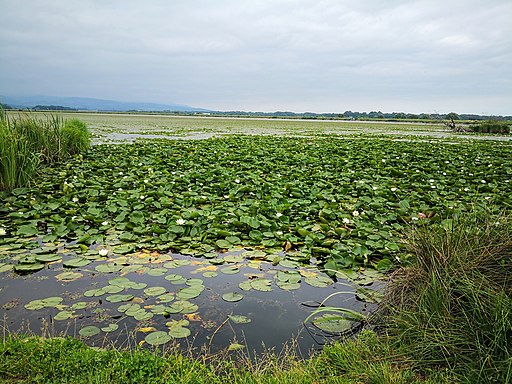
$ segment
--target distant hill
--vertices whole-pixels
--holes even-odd
[[[32,109],[36,107],[47,106],[56,106],[79,110],[104,111],[113,111],[117,112],[126,111],[145,111],[143,112],[156,111],[189,112],[208,112],[208,110],[199,108],[191,107],[186,105],[172,104],[163,104],[139,102],[127,102],[91,98],[75,97],[39,96],[25,96],[21,97],[7,96],[0,96],[0,102],[12,106],[13,108]]]

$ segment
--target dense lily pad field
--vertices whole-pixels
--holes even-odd
[[[413,223],[445,217],[449,211],[470,209],[474,204],[492,204],[497,208],[510,208],[511,145],[474,142],[446,144],[441,141],[422,143],[394,141],[387,139],[349,139],[250,137],[234,137],[196,141],[166,141],[140,142],[129,145],[101,145],[93,147],[84,158],[78,158],[62,167],[47,172],[34,188],[17,189],[10,193],[3,192],[0,221],[4,251],[17,243],[18,238],[36,238],[44,243],[73,242],[79,245],[78,252],[87,253],[91,248],[110,254],[125,254],[140,249],[179,251],[184,254],[199,255],[240,246],[261,248],[271,258],[277,257],[280,251],[289,251],[294,260],[317,263],[329,269],[348,268],[370,264],[384,270],[400,256],[400,230]]]
[[[215,320],[197,315],[199,307],[195,300],[209,290],[225,303],[238,303],[250,292],[295,291],[305,287],[346,289],[361,302],[378,303],[379,294],[365,287],[376,278],[376,270],[384,272],[407,260],[402,237],[412,225],[451,224],[446,218],[457,212],[468,212],[484,206],[489,210],[509,210],[511,205],[512,147],[509,142],[426,139],[416,141],[409,136],[326,136],[325,130],[316,135],[310,130],[307,137],[235,135],[199,140],[142,140],[129,144],[101,144],[66,163],[46,170],[31,187],[0,193],[0,273],[21,274],[40,271],[69,290],[76,283],[73,293],[64,298],[58,291],[53,297],[43,293],[21,304],[26,310],[47,311],[54,321],[69,321],[96,310],[99,302],[109,302],[111,312],[80,323],[79,336],[90,337],[117,331],[120,317],[138,322],[130,325],[148,333],[144,341],[154,346],[190,336],[190,323],[196,321],[213,335],[226,318],[233,324],[250,323],[247,313],[227,311]],[[313,322],[322,331],[337,333],[347,330],[365,317],[347,309],[343,320]],[[206,280],[227,275],[244,276],[220,288],[211,286]],[[333,282],[327,275],[353,282],[350,289]],[[17,305],[15,301],[3,302],[3,309]],[[159,316],[165,325],[154,323],[154,316]],[[91,285],[85,288],[82,282],[91,280]]]

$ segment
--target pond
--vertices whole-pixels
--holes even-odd
[[[13,258],[23,265],[41,265],[42,269],[34,273],[20,274],[12,269],[14,264],[0,263],[1,274],[0,307],[5,330],[57,336],[66,335],[84,338],[89,345],[127,347],[161,345],[177,342],[187,351],[215,353],[224,350],[243,349],[249,353],[257,354],[270,350],[278,353],[284,348],[293,346],[300,355],[306,355],[340,336],[357,330],[360,323],[357,319],[372,309],[379,297],[379,292],[364,286],[371,285],[377,276],[371,271],[341,275],[339,280],[335,281],[314,267],[304,267],[293,261],[276,256],[269,262],[264,253],[257,250],[235,249],[225,253],[211,253],[205,258],[169,253],[143,252],[101,256],[102,250],[92,250],[80,258],[68,248],[42,245],[27,252],[23,250]],[[334,318],[323,322],[319,315],[312,321],[304,322],[327,296],[336,292],[340,293],[324,304],[346,308],[350,316],[342,321]],[[13,244],[0,247],[4,252]]]

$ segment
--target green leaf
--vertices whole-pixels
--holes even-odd
[[[228,315],[228,317],[233,323],[238,324],[246,324],[251,322],[251,320],[249,317],[242,315]]]
[[[243,299],[243,295],[241,293],[231,292],[227,292],[229,293],[225,293],[222,295],[222,299],[228,302],[237,302]]]
[[[99,328],[95,326],[87,326],[79,330],[79,335],[83,337],[91,337],[96,335],[100,333],[101,332]]]
[[[172,338],[169,334],[168,332],[160,331],[155,331],[146,335],[145,340],[148,344],[155,346],[165,344],[169,342]]]

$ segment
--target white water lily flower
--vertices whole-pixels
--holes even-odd
[[[279,211],[276,215],[277,218],[278,216],[278,218],[283,216],[284,215],[280,212]]]
[[[356,210],[355,209],[352,213],[353,216],[356,217],[360,215],[360,213]]]
[[[418,217],[414,217],[413,215],[412,220],[417,221],[418,219]]]
[[[276,231],[276,235],[280,236],[284,234],[283,233],[282,231]]]
[[[372,190],[376,190],[379,188],[376,186],[371,187],[374,189]]]
[[[120,173],[119,171],[119,175],[123,175],[123,174],[122,170]]]
[[[481,180],[481,183],[485,184],[486,182],[486,180]]]
[[[387,161],[384,159],[381,160],[383,164],[384,163]]]
[[[183,225],[187,222],[185,220],[180,218],[181,219],[177,219],[176,222],[178,225]]]
[[[101,223],[103,227],[104,226],[105,226],[109,224],[109,222],[108,221],[104,221]]]
[[[72,201],[76,203],[77,201],[78,203],[79,199],[75,197],[71,199],[73,200]]]
[[[7,232],[6,232],[5,228],[1,227],[0,228],[0,236],[2,236],[6,235]]]
[[[343,223],[348,224],[350,224],[350,220],[347,218],[343,218]]]
[[[394,192],[398,189],[396,187],[392,187],[391,190],[393,192]]]
[[[99,255],[102,256],[106,256],[108,254],[108,250],[106,249],[100,249],[98,252]]]
[[[141,200],[144,200],[145,198],[144,194],[143,196],[142,194],[140,197]]]
[[[240,183],[240,180],[239,179],[235,179],[235,183],[238,183],[236,184]]]
[[[144,179],[144,183],[148,183],[150,181],[148,179]]]

